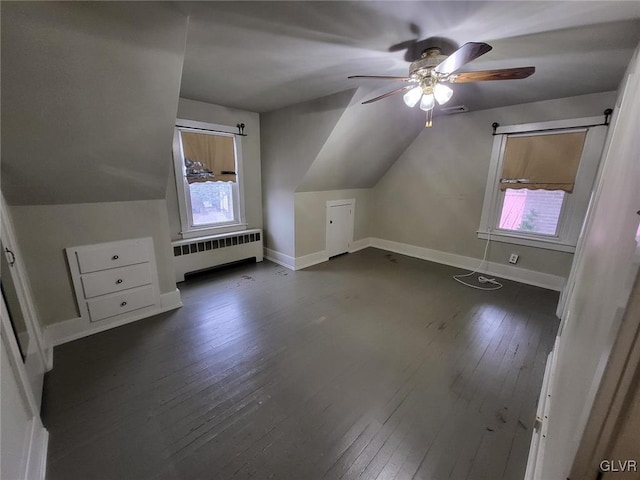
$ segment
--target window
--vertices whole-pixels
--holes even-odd
[[[588,204],[604,142],[607,127],[603,125],[603,117],[590,117],[581,119],[502,127],[496,131],[480,226],[478,232],[479,238],[487,238],[489,231],[492,239],[499,241],[570,252],[574,251]]]
[[[240,139],[234,133],[232,127],[182,120],[178,120],[174,137],[174,164],[182,231],[182,236],[187,238],[240,229],[247,227],[243,222],[243,196],[241,168],[242,161]]]
[[[558,228],[562,207],[566,199],[566,193],[562,191],[515,189],[506,189],[501,205],[502,208],[497,228],[501,230],[517,231],[550,236],[557,236]]]

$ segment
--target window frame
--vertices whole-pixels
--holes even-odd
[[[237,128],[231,126],[181,119],[177,119],[174,130],[173,147],[174,172],[177,194],[182,238],[192,238],[243,230],[247,228],[245,213],[244,177],[242,151],[242,137],[238,135]],[[214,224],[194,225],[193,220],[189,188],[185,176],[184,158],[180,133],[181,131],[233,137],[236,166],[236,181],[232,186],[234,221],[222,222]]]
[[[494,136],[492,153],[485,192],[480,223],[477,233],[479,238],[496,240],[502,242],[567,252],[574,252],[586,212],[599,166],[607,131],[607,125],[604,125],[602,116],[557,121],[512,125],[497,128]],[[555,235],[538,234],[530,232],[517,231],[498,228],[501,213],[503,208],[505,192],[500,190],[499,183],[506,142],[510,136],[540,135],[574,132],[586,129],[587,132],[573,192],[565,195]]]

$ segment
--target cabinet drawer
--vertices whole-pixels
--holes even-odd
[[[147,262],[149,259],[149,253],[146,245],[140,242],[125,242],[109,244],[78,250],[77,255],[80,273],[85,273],[125,266],[134,264]]]
[[[127,290],[121,292],[87,300],[88,307],[91,321],[96,321],[142,308],[153,305],[155,303],[153,287],[150,285]]]
[[[120,291],[152,283],[149,262],[130,266],[117,268],[86,274],[81,277],[85,298],[90,298],[106,294]]]

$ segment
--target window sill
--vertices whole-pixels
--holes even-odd
[[[191,239],[233,232],[239,232],[247,229],[248,224],[244,223],[238,223],[236,224],[226,225],[218,227],[212,227],[192,229],[188,231],[184,231],[180,233],[182,239]]]
[[[490,237],[492,241],[528,246],[538,248],[558,251],[570,253],[574,253],[576,248],[575,245],[564,243],[556,239],[548,239],[525,237],[502,232],[498,233],[492,230]],[[485,240],[490,236],[485,232],[477,231],[478,238],[485,239]]]

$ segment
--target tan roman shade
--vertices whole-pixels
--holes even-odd
[[[236,182],[234,141],[232,137],[220,135],[204,134],[189,132],[181,132],[182,143],[188,183],[209,181],[218,182]],[[213,173],[213,177],[209,174],[207,172]],[[194,164],[189,162],[200,162]]]
[[[504,154],[502,175],[500,181],[500,189],[504,191],[508,188],[515,189],[530,189],[563,190],[569,193],[573,191],[575,179],[583,149],[586,131],[571,133],[545,134],[526,136],[516,136],[508,137]]]

